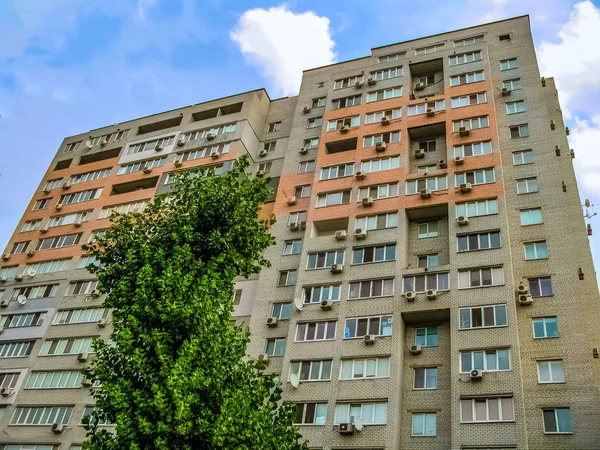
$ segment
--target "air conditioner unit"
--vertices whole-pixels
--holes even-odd
[[[265,175],[265,171],[263,170],[257,170],[256,172],[256,176],[259,177],[263,177]]]
[[[178,137],[176,144],[179,147],[181,147],[185,145],[185,135],[184,137],[183,135]]]
[[[414,156],[418,159],[423,158],[425,155],[425,151],[421,149],[417,149],[419,150],[415,150]]]
[[[0,389],[0,395],[3,397],[7,397],[11,396],[14,392],[14,389],[9,387],[4,387]]]
[[[364,340],[365,344],[369,345],[373,345],[375,342],[375,335],[371,334],[369,334],[364,336]]]
[[[31,257],[35,255],[35,250],[33,249],[31,249],[27,251],[27,256],[30,257]]]
[[[77,360],[81,362],[83,362],[87,361],[88,357],[89,356],[87,352],[82,352],[77,355]]]
[[[58,211],[60,211],[63,207],[64,206],[60,203],[59,203],[55,206],[55,210]]]
[[[404,293],[404,297],[405,297],[407,301],[412,302],[414,301],[416,297],[416,293],[413,291],[408,291]]]
[[[437,291],[438,290],[430,289],[426,291],[426,295],[428,299],[432,300],[436,299],[438,294]]]
[[[277,317],[269,317],[266,322],[266,324],[270,327],[276,327],[278,323],[278,321]]]
[[[456,220],[459,225],[460,226],[464,226],[468,225],[469,221],[470,220],[466,217],[464,216],[460,216],[456,218]]]
[[[288,197],[287,202],[288,205],[291,206],[296,204],[296,197],[294,196],[290,196],[292,197]]]
[[[104,328],[106,325],[106,319],[102,318],[104,319],[99,319],[96,323],[99,328]]]
[[[208,140],[212,140],[216,137],[215,134],[211,133],[209,133],[206,135],[206,139]]]
[[[363,84],[362,82],[358,81],[355,84],[355,88],[358,88],[356,89],[362,88]]]
[[[466,127],[461,127],[460,126],[459,131],[460,136],[465,137],[470,135],[470,129]]]
[[[519,295],[519,304],[522,306],[528,306],[532,304],[533,302],[533,300],[532,295],[528,294],[521,294],[523,295]]]
[[[440,160],[439,163],[439,168],[442,169],[447,169],[447,162],[444,160]]]
[[[311,108],[307,106],[304,106],[303,111],[306,114],[310,112],[311,110]]]
[[[8,307],[9,303],[7,302],[9,301],[3,300],[1,301],[0,302],[0,306],[1,308],[5,308]]]
[[[298,231],[299,229],[299,223],[297,222],[291,222],[289,225],[290,230],[293,231]]]
[[[162,151],[163,150],[163,146],[159,144],[158,143],[155,147],[155,151],[158,152]]]
[[[361,202],[364,207],[369,207],[373,205],[373,198],[371,197],[366,197],[362,199]]]
[[[144,167],[143,172],[144,174],[148,174],[152,172],[152,168],[150,167]]]
[[[19,282],[23,280],[24,278],[24,273],[20,273],[15,276],[15,281]]]
[[[3,284],[7,282],[8,281],[8,277],[4,276],[2,277],[0,277],[0,284]]]
[[[331,310],[333,305],[333,302],[330,300],[323,300],[320,302],[320,306],[322,310]]]
[[[301,221],[300,224],[300,228],[303,230],[307,229],[306,228],[306,221]]]
[[[414,344],[415,345],[410,345],[409,348],[410,353],[414,355],[421,354],[422,350],[422,347],[423,346]]]
[[[467,193],[471,192],[472,186],[472,184],[470,183],[462,183],[464,184],[460,184],[459,188],[461,193]]]
[[[2,257],[1,257],[3,261],[8,261],[10,259],[11,255],[7,253],[2,254]]]
[[[367,230],[365,230],[361,228],[357,228],[354,232],[354,235],[356,239],[361,240],[366,238],[367,234]]]
[[[477,381],[481,380],[483,375],[483,371],[479,369],[474,369],[470,371],[469,375],[472,381]]]
[[[93,291],[92,289],[91,296],[94,298],[98,298],[100,296],[100,292],[98,290],[94,289]]]
[[[43,189],[43,193],[45,194],[49,194],[50,193],[50,189]]]
[[[421,189],[419,192],[419,194],[422,199],[426,199],[431,197],[431,191],[428,189]]]
[[[82,224],[82,220],[80,218],[78,221],[77,219],[74,223],[74,226],[78,228],[79,226],[80,228]]]
[[[100,144],[102,147],[106,146],[108,142],[106,138],[103,138],[100,143]]]
[[[45,233],[48,232],[50,227],[49,226],[49,222],[41,229],[40,230],[41,233]]]
[[[345,125],[338,129],[342,133],[347,133],[349,130],[348,126],[345,126]]]
[[[301,147],[299,151],[300,154],[304,155],[308,153],[308,149],[305,147]]]
[[[509,88],[503,87],[501,90],[502,96],[509,96],[511,94],[511,90],[507,89]]]
[[[377,80],[372,77],[368,77],[367,82],[368,85],[371,86],[375,85]]]
[[[551,120],[550,123],[551,130],[555,130],[555,121],[553,120]]]
[[[426,87],[425,83],[421,82],[418,83],[417,82],[414,89],[418,91],[421,90],[422,90]]]
[[[363,180],[365,177],[365,173],[361,171],[357,171],[355,174],[355,178],[358,180]]]
[[[464,157],[462,156],[456,156],[454,159],[455,164],[458,165],[462,165],[464,162]]]
[[[63,183],[62,188],[63,190],[67,190],[71,187],[70,186],[69,182],[64,182],[66,183]]]
[[[520,294],[529,294],[529,287],[527,284],[523,283],[522,283],[520,285],[519,283],[517,290],[519,295]]]
[[[338,274],[343,272],[343,264],[333,264],[330,268],[331,273],[334,274]]]
[[[259,152],[259,156],[263,157],[268,155],[268,150],[266,149],[261,149]]]
[[[340,435],[353,435],[355,430],[354,424],[352,423],[340,423],[339,426],[338,431]]]
[[[384,125],[389,125],[390,122],[388,118],[389,117],[383,116],[381,120],[381,124]]]
[[[376,151],[378,152],[382,152],[386,150],[387,145],[384,141],[376,143],[375,148]]]
[[[174,166],[179,168],[180,167],[182,166],[182,161],[183,163],[182,159],[178,158],[174,160]]]
[[[347,237],[347,231],[345,230],[337,230],[335,233],[335,239],[339,241],[341,240],[345,240]]]
[[[269,355],[266,353],[262,353],[258,355],[257,360],[260,361],[268,362],[269,360]]]
[[[66,425],[58,423],[54,423],[51,429],[53,433],[58,434],[62,434],[65,429],[66,429]]]
[[[211,149],[210,155],[212,159],[218,159],[220,155],[218,149],[213,149],[212,151]]]
[[[84,387],[88,387],[92,386],[92,381],[85,377],[83,379],[82,377],[81,383]]]
[[[432,109],[431,108],[427,109],[426,113],[427,117],[434,117],[435,113],[436,112]]]

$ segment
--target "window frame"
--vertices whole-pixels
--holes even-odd
[[[460,307],[458,310],[458,331],[467,330],[474,330],[506,327],[509,325],[508,320],[508,312],[506,304],[492,304],[488,305]],[[492,309],[493,313],[493,325],[486,325],[485,309]],[[473,318],[473,310],[480,310],[479,317],[480,315],[481,326],[473,326],[474,321]],[[502,315],[498,313],[498,309],[504,309],[504,313],[505,323],[500,323],[498,318]],[[463,321],[462,312],[465,311],[469,311],[468,325]]]
[[[512,368],[510,350],[509,348],[494,348],[492,349],[470,350],[461,350],[459,356],[459,373],[464,374],[469,373],[473,370],[475,370],[475,353],[482,353],[482,369],[477,369],[483,371],[484,373],[491,372],[510,372]],[[508,365],[508,369],[500,369],[500,351],[506,352]],[[495,359],[496,369],[488,369],[488,354],[495,354]],[[470,367],[468,370],[464,370],[463,363],[463,354],[470,354]]]
[[[560,337],[558,322],[558,318],[555,316],[548,316],[544,317],[532,317],[533,339],[551,339]],[[549,335],[547,323],[548,320],[553,320],[555,322],[556,330],[556,335]],[[541,321],[543,326],[544,336],[536,336],[536,321]]]
[[[559,358],[558,359],[540,360],[536,361],[537,374],[538,380],[538,384],[562,384],[566,383],[566,377],[564,360]],[[548,369],[549,381],[542,381],[541,374],[541,365],[547,365]],[[553,365],[559,365],[562,371],[562,379],[559,379],[558,375],[561,373],[554,374]]]
[[[437,367],[413,367],[413,391],[435,390],[439,389],[438,388],[438,376],[439,372]],[[435,375],[435,386],[428,386],[428,372],[432,372],[430,371],[434,371]],[[423,387],[417,387],[417,374],[419,371],[423,371]]]

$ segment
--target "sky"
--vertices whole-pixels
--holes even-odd
[[[570,129],[570,146],[577,152],[574,160],[582,201],[586,198],[600,207],[600,159],[595,154],[595,144],[600,143],[600,54],[600,2],[557,0],[453,0],[418,2],[413,0],[339,1],[293,0],[289,2],[202,0],[0,0],[0,140],[4,145],[0,147],[0,247],[4,248],[64,137],[130,119],[254,89],[265,87],[272,98],[297,94],[302,70],[368,55],[375,47],[529,13],[542,76],[556,78],[562,110]],[[597,234],[590,239],[596,264],[600,265],[600,214],[589,221]]]

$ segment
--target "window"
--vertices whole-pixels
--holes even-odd
[[[352,318],[346,319],[345,324],[344,339],[363,338],[365,335],[372,334],[376,336],[392,336],[392,315],[383,315],[385,316],[380,316],[356,318]]]
[[[314,149],[318,147],[319,142],[319,138],[313,138],[309,139],[305,139],[303,145],[306,149]]]
[[[164,166],[167,158],[163,157],[164,158],[159,158],[130,164],[121,166],[118,171],[117,175],[120,175],[137,172],[143,170],[156,168]],[[187,152],[182,155],[190,156],[192,152]],[[184,161],[183,157],[181,160]]]
[[[488,422],[503,422],[515,420],[514,413],[513,397],[491,397],[487,398],[460,399],[461,419],[461,423]]]
[[[102,141],[106,141],[106,143],[110,142],[114,142],[122,139],[127,136],[129,130],[123,130],[108,134],[97,136],[93,138],[90,138],[92,145],[101,145]]]
[[[280,271],[279,274],[278,286],[288,286],[295,285],[297,276],[297,272],[294,268],[294,270]]]
[[[332,100],[332,109],[334,110],[360,105],[361,103],[361,94],[342,98]],[[358,123],[352,126],[357,126],[360,124]],[[328,125],[328,130],[330,129]]]
[[[451,108],[457,108],[485,103],[487,103],[487,97],[485,92],[481,93],[472,94],[460,97],[455,97],[451,98]]]
[[[106,229],[102,230],[96,230],[92,231],[88,240],[88,243],[91,243],[96,241],[104,237],[106,232]]]
[[[347,423],[351,422],[353,418],[360,418],[360,419],[364,425],[385,425],[387,422],[387,402],[377,402],[375,403],[340,403],[336,404],[334,424]]]
[[[178,154],[177,159],[182,162],[200,159],[211,155],[211,153],[216,152],[220,154],[225,154],[229,152],[231,145],[232,144],[228,142],[200,148]],[[135,164],[141,164],[140,162]]]
[[[258,166],[257,171],[259,171],[266,174],[266,173],[270,173],[270,171],[272,167],[272,163],[270,162],[266,162],[262,163],[259,163]]]
[[[320,97],[312,100],[311,107],[311,108],[315,108],[324,107],[326,103],[326,97]]]
[[[353,359],[341,360],[340,380],[353,380],[371,378],[384,378],[389,377],[389,372],[390,368],[389,357],[378,357],[380,358]]]
[[[437,220],[432,222],[420,223],[418,225],[418,239],[436,237],[439,235],[438,228],[438,224]]]
[[[429,273],[424,275],[406,276],[403,278],[404,284],[404,293],[409,292],[424,292],[430,289],[441,291],[449,289],[448,273],[441,273],[433,274]]]
[[[417,82],[418,83],[426,86],[435,84],[435,75],[433,74],[428,74],[430,75],[421,76],[416,78]]]
[[[379,81],[388,79],[398,77],[403,75],[403,70],[402,66],[394,67],[373,72],[370,72],[370,78]]]
[[[547,384],[554,383],[565,383],[565,377],[564,364],[562,360],[554,360],[552,361],[538,361],[537,363],[538,379],[539,383]]]
[[[311,192],[311,185],[303,185],[301,186],[296,186],[294,190],[294,196],[298,198],[302,198],[309,197]]]
[[[26,357],[29,356],[33,348],[35,341],[21,341],[17,342],[6,342],[0,343],[0,358]]]
[[[25,232],[32,231],[39,229],[40,226],[42,221],[41,219],[36,219],[38,220],[34,220],[28,221],[24,223],[22,229],[21,227],[21,232]]]
[[[434,347],[438,345],[438,329],[436,325],[432,327],[424,327],[415,329],[415,344],[424,347]]]
[[[491,305],[489,306],[470,307],[464,308],[459,308],[459,330],[469,329],[488,328],[507,326],[507,314],[506,305]]]
[[[268,124],[267,133],[270,133],[280,131],[281,127],[281,121],[279,121],[277,122],[270,123]]]
[[[363,74],[355,76],[349,77],[348,77],[341,79],[335,80],[334,85],[334,90],[345,88],[353,86],[357,83],[362,83],[363,81]]]
[[[480,36],[472,37],[459,40],[455,41],[454,44],[455,47],[460,47],[462,46],[471,45],[476,43],[483,42],[483,35]]]
[[[437,417],[436,413],[412,413],[412,436],[436,436],[436,419]]]
[[[386,261],[392,261],[396,259],[396,244],[386,244],[388,245],[373,246],[357,248],[353,248],[353,257],[352,264],[361,264]]]
[[[77,141],[79,142],[75,142],[67,144],[65,148],[64,153],[69,153],[77,149],[80,145],[82,141]]]
[[[105,317],[107,309],[103,308],[78,308],[80,309],[59,310],[54,317],[53,321],[53,325],[88,323],[92,323],[97,322]]]
[[[13,254],[20,254],[26,252],[28,248],[31,241],[22,241],[20,242],[16,242],[13,246],[10,253]]]
[[[7,266],[0,268],[0,279],[5,280],[6,282],[7,279],[16,275],[18,271],[18,265],[14,265],[16,266]]]
[[[68,288],[66,295],[72,295],[89,294],[96,290],[98,281],[94,280],[92,281],[83,281],[71,283]]]
[[[99,219],[108,218],[113,212],[119,215],[124,215],[130,213],[141,213],[145,208],[147,204],[148,200],[144,200],[135,202],[122,204],[103,208],[99,215]]]
[[[521,151],[513,152],[513,164],[516,165],[520,165],[533,163],[533,151],[531,150],[523,150]]]
[[[298,168],[298,173],[305,173],[314,172],[315,168],[315,160],[310,160],[308,161],[304,161],[299,163]],[[270,170],[271,164],[270,162],[269,165],[269,172]]]
[[[360,217],[356,219],[355,225],[355,229],[361,229],[369,231],[380,229],[392,228],[397,227],[398,220],[397,213],[396,212],[392,213],[386,213],[370,216]]]
[[[43,210],[48,209],[50,202],[51,198],[44,198],[36,201],[34,205],[33,210]]]
[[[495,286],[504,284],[503,270],[502,267],[495,267],[493,268],[489,268],[475,269],[459,271],[458,275],[459,289],[475,287]]]
[[[482,52],[479,50],[473,52],[465,53],[457,55],[453,55],[449,57],[449,66],[459,65],[482,60]]]
[[[490,169],[478,170],[470,172],[466,172],[455,174],[455,186],[458,187],[462,184],[469,183],[475,185],[482,184],[491,183],[495,182],[495,176],[494,169],[492,168]]]
[[[55,171],[58,170],[63,170],[69,167],[70,167],[70,165],[73,160],[72,159],[68,159],[66,160],[62,160],[57,162],[54,169]]]
[[[307,265],[307,269],[315,269],[328,268],[335,264],[343,264],[344,260],[344,250],[339,250],[335,251],[328,251],[316,253],[309,253]]]
[[[302,246],[302,239],[292,239],[294,240],[289,240],[285,241],[283,255],[290,255],[299,254],[301,250]]]
[[[313,128],[317,128],[322,126],[322,117],[316,117],[308,119],[307,126],[308,129]]]
[[[15,388],[17,384],[20,374],[19,372],[15,372],[11,373],[1,373],[0,376],[0,388]]]
[[[215,176],[219,176],[226,173],[230,170],[233,165],[233,161],[229,160],[222,164],[210,165],[204,165],[199,168],[192,169],[192,171],[185,171],[169,172],[165,178],[164,184],[167,185],[174,183],[177,175],[182,175],[188,178],[201,177]]]
[[[367,136],[363,137],[363,148],[372,147],[381,142],[390,143],[395,143],[400,142],[400,131],[396,131],[394,132],[386,133],[377,135]]]
[[[492,145],[490,140],[485,142],[481,142],[465,144],[457,146],[454,146],[454,157],[467,157],[478,156],[492,153]]]
[[[423,151],[424,152],[433,152],[437,151],[436,140],[434,139],[432,140],[423,141],[419,142],[419,149]]]
[[[320,360],[318,361],[299,361],[291,362],[290,370],[290,374],[296,374],[300,381],[329,381],[331,378],[331,370],[332,360]]]
[[[44,312],[35,312],[37,313],[14,314],[0,316],[0,326],[3,328],[15,328],[42,326],[43,320],[46,313]]]
[[[332,192],[330,193],[318,194],[317,198],[317,202],[316,206],[319,207],[331,206],[345,204],[350,203],[351,190],[344,190],[346,191]]]
[[[422,114],[426,114],[428,110],[436,112],[445,110],[445,100],[438,100],[433,102],[429,102],[413,105],[408,105],[408,116],[413,116]]]
[[[99,267],[100,263],[96,258],[95,256],[82,256],[79,262],[77,267],[81,269],[86,268],[91,264],[92,264]]]
[[[402,86],[395,87],[369,92],[367,94],[367,102],[372,102],[390,99],[400,97],[402,96]]]
[[[36,250],[44,250],[60,248],[68,247],[73,246],[78,244],[81,237],[82,233],[75,234],[65,235],[41,239],[38,243]]]
[[[484,372],[499,371],[506,371],[510,370],[510,366],[509,349],[493,349],[495,350],[461,351],[461,373],[468,373],[472,370],[476,369],[486,371]]]
[[[63,178],[59,178],[57,179],[47,180],[43,187],[44,192],[45,191],[49,191],[56,188],[60,187],[62,179]]]
[[[398,119],[402,117],[402,108],[394,108],[396,109],[391,109],[383,111],[374,112],[365,114],[365,124],[369,124],[374,123],[381,122],[382,118],[385,117],[390,120]]]
[[[291,314],[291,309],[292,303],[274,303],[272,306],[271,317],[275,317],[279,320],[286,320],[290,318]]]
[[[296,329],[296,333],[295,342],[301,342],[319,341],[328,340],[334,340],[336,332],[336,321],[330,321],[326,322],[314,322],[298,323]]]
[[[400,159],[398,156],[379,159],[364,161],[361,162],[361,171],[364,173],[368,173],[381,171],[385,170],[396,169],[400,167]]]
[[[93,406],[86,406],[80,423],[83,424],[83,419],[89,416],[89,423],[97,423],[98,426],[113,426],[114,424],[109,423],[105,417],[101,419],[93,415],[94,412],[101,415],[102,411],[100,408]]]
[[[532,278],[528,279],[529,288],[531,295],[535,297],[548,296],[553,296],[551,277],[540,277],[538,278]]]
[[[427,190],[432,191],[443,190],[447,189],[447,176],[440,176],[436,177],[423,178],[415,180],[408,180],[406,183],[406,194],[409,195],[414,194],[418,194],[422,190]]]
[[[521,82],[519,78],[503,81],[503,89],[506,89],[510,91],[515,90],[521,89]]]
[[[67,182],[71,185],[89,181],[92,181],[108,177],[112,168],[106,168],[105,169],[101,169],[94,171],[80,174],[72,175]]]
[[[126,154],[130,155],[152,150],[157,150],[163,149],[173,144],[174,140],[174,136],[157,139],[150,141],[132,144],[128,147]],[[188,136],[190,136],[195,133],[193,133]]]
[[[496,199],[489,199],[491,200],[486,200],[464,203],[460,203],[456,205],[456,216],[473,217],[488,215],[498,213],[498,203]]]
[[[271,339],[267,339],[266,344],[266,352],[268,356],[273,357],[277,357],[282,356],[285,352],[286,342],[286,338],[273,338]]]
[[[425,175],[430,172],[438,170],[437,169],[437,164],[432,164],[428,165],[418,166],[417,171],[418,173],[425,174]]]
[[[32,372],[25,385],[25,389],[50,389],[73,388],[80,388],[83,375],[80,371],[48,371]]]
[[[473,72],[452,76],[450,78],[450,86],[457,86],[461,85],[468,84],[485,80],[485,76],[483,71],[476,71],[478,72]]]
[[[570,408],[549,408],[547,409],[543,409],[544,433],[549,434],[568,433],[572,433],[571,415]]]
[[[66,355],[77,354],[81,352],[92,352],[92,338],[88,337],[86,338],[71,338],[48,340],[44,341],[39,355]]]
[[[367,198],[371,198],[375,200],[398,196],[399,187],[398,182],[393,182],[395,183],[384,184],[376,186],[363,187],[359,188],[358,197],[357,201],[361,201]]]
[[[542,212],[541,208],[534,208],[530,209],[520,210],[520,222],[522,226],[527,226],[532,225],[544,223],[543,222]]]
[[[271,142],[267,142],[263,143],[263,150],[269,152],[274,152],[276,147],[276,142],[278,141],[269,141]]]
[[[419,255],[417,258],[418,262],[417,267],[422,268],[428,268],[435,267],[439,266],[439,259],[438,254],[428,254],[426,255]]]
[[[517,58],[510,58],[512,59],[508,59],[500,61],[500,69],[501,71],[518,68],[518,63]]]
[[[51,228],[64,225],[68,225],[76,223],[76,222],[80,224],[88,219],[88,215],[91,211],[82,211],[84,212],[79,212],[66,215],[58,216],[51,217],[47,227]]]
[[[307,287],[303,288],[303,304],[315,304],[319,303],[324,300],[339,301],[340,297],[340,285],[322,285],[318,286]]]
[[[321,168],[320,180],[325,180],[339,178],[348,176],[352,176],[354,173],[354,163],[347,163],[339,165],[326,167]]]
[[[533,193],[538,192],[538,186],[537,177],[528,178],[522,179],[517,180],[517,193],[522,194]]]
[[[470,118],[453,121],[453,132],[459,132],[461,127],[471,130],[482,128],[486,128],[489,127],[489,116],[479,116],[481,117]]]
[[[360,126],[360,115],[356,116],[338,119],[329,121],[327,125],[327,131],[339,130],[343,127],[347,128],[356,127]]]
[[[296,418],[294,422],[296,424],[305,425],[309,424],[316,425],[325,425],[326,414],[327,410],[327,403],[296,403]]]
[[[458,241],[458,252],[466,251],[470,251],[488,249],[500,248],[500,234],[498,230],[493,232],[481,233],[477,233],[465,235],[459,235],[457,239]]]
[[[437,368],[414,368],[414,383],[413,388],[416,390],[432,390],[437,389],[437,380],[438,372]]]
[[[511,37],[510,38],[510,34],[506,34],[504,35],[500,35],[499,37],[499,41],[510,41]]]
[[[389,54],[391,55],[379,56],[378,59],[378,64],[397,60],[401,57],[402,57],[406,56],[406,52],[398,52],[400,53]]]
[[[545,259],[548,258],[548,253],[546,241],[540,241],[538,242],[524,243],[525,260]]]
[[[419,55],[423,54],[432,53],[438,51],[443,50],[445,46],[445,43],[440,43],[442,44],[438,44],[421,48],[415,49],[415,55]]]
[[[16,299],[20,295],[25,295],[29,300],[34,299],[45,298],[49,298],[54,297],[58,286],[58,284],[49,284],[47,285],[42,285],[25,287],[19,288],[14,290],[11,298],[12,300]]]
[[[533,318],[533,334],[535,339],[550,338],[554,338],[559,336],[557,318],[555,317],[544,317],[540,318]]]
[[[506,103],[507,114],[512,114],[524,112],[526,111],[525,104],[523,100],[519,101],[518,101]]]
[[[288,221],[288,225],[289,225],[293,223],[297,223],[306,222],[307,216],[307,215],[306,211],[298,211],[300,212],[296,212],[290,213]]]
[[[32,406],[30,407],[17,407],[10,422],[10,425],[25,425],[29,426],[34,425],[39,425],[50,426],[56,423],[64,425],[68,424],[72,413],[72,407],[60,406],[44,406],[36,407]]]
[[[510,136],[511,138],[515,138],[528,137],[530,134],[528,126],[528,124],[523,124],[521,125],[512,126],[509,128],[510,132]]]
[[[380,279],[351,282],[349,292],[349,299],[371,298],[373,297],[390,296],[394,294],[394,278],[387,278],[385,279]]]

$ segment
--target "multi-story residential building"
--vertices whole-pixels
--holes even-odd
[[[253,171],[269,174],[277,194],[263,209],[278,219],[272,230],[278,244],[266,252],[273,265],[253,279],[236,282],[234,319],[251,327],[250,357],[268,359],[268,373],[277,374],[287,400],[298,404],[297,424],[313,449],[592,449],[600,442],[599,333],[593,318],[598,311],[598,290],[569,147],[553,80],[540,77],[527,16],[372,49],[370,56],[306,71],[297,97],[271,100],[263,89],[122,123],[65,139],[6,248],[0,272],[1,327],[0,344],[0,439],[4,450],[78,448],[86,436],[79,420],[93,406],[79,371],[88,356],[91,336],[109,336],[110,312],[104,310],[79,246],[107,227],[109,212],[139,210],[154,194],[167,191],[171,172],[206,165],[225,171],[236,157],[249,153]]]

